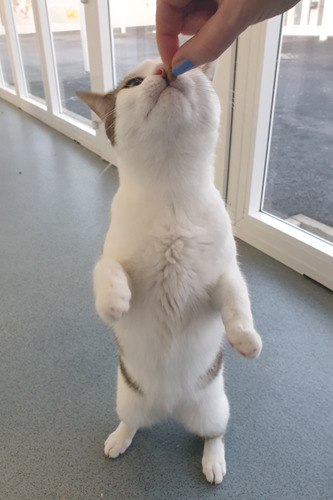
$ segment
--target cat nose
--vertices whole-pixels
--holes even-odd
[[[153,72],[153,75],[160,75],[166,82],[168,86],[170,83],[167,73],[162,63],[159,63],[155,68]]]
[[[159,63],[155,68],[153,72],[153,75],[161,75],[163,78],[166,74],[166,72],[163,64],[161,63]]]

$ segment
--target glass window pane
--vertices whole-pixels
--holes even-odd
[[[113,38],[115,67],[115,75],[117,84],[123,79],[125,75],[145,59],[153,59],[159,56],[156,42],[155,27],[155,18],[156,0],[109,0],[110,14]]]
[[[3,83],[4,86],[14,87],[14,83],[11,69],[9,55],[6,42],[5,31],[0,14],[0,68],[1,74],[0,83]]]
[[[25,75],[28,94],[32,97],[45,101],[44,89],[42,80],[40,59],[38,50],[35,25],[33,15],[33,9],[31,4],[31,0],[25,0],[23,1],[14,1],[14,14],[16,29],[18,36],[21,52]]]
[[[320,41],[317,36],[283,36],[282,48],[269,162],[263,206],[263,210],[324,239],[333,242],[333,86],[333,68],[332,64],[333,38]]]
[[[78,90],[90,91],[90,81],[87,44],[84,17],[84,10],[82,9],[80,0],[47,0],[48,11],[53,38],[61,100],[62,108],[62,112],[69,114],[74,114],[91,120],[91,112],[74,93]]]

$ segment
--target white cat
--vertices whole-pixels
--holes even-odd
[[[94,286],[97,312],[104,321],[113,328],[119,351],[117,410],[121,423],[105,442],[105,455],[115,458],[129,447],[138,428],[150,425],[169,416],[183,423],[186,429],[205,438],[202,467],[208,481],[220,484],[226,472],[224,438],[229,415],[229,407],[222,376],[222,353],[223,322],[229,343],[239,352],[249,358],[258,357],[262,346],[260,337],[254,328],[247,288],[236,261],[236,251],[230,222],[220,195],[214,186],[214,152],[219,126],[220,104],[210,82],[200,69],[194,69],[171,83],[166,79],[161,63],[146,61],[130,74],[116,90],[104,96],[81,92],[77,94],[105,121],[106,131],[118,155],[120,186],[111,206],[111,224],[107,234],[102,256],[94,270]]]

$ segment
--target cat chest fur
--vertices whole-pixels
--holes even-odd
[[[137,306],[154,308],[156,314],[162,322],[166,322],[171,326],[183,324],[188,321],[194,310],[198,311],[201,306],[209,304],[209,288],[214,285],[217,277],[214,271],[214,263],[217,259],[215,244],[208,236],[204,228],[197,227],[191,231],[179,227],[178,230],[162,232],[158,235],[147,239],[141,252],[136,253],[136,258],[127,265],[132,282],[132,306]]]

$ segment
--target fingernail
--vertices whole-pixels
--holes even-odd
[[[173,74],[173,75],[178,76],[188,71],[194,67],[196,65],[189,60],[185,60],[171,70]]]

